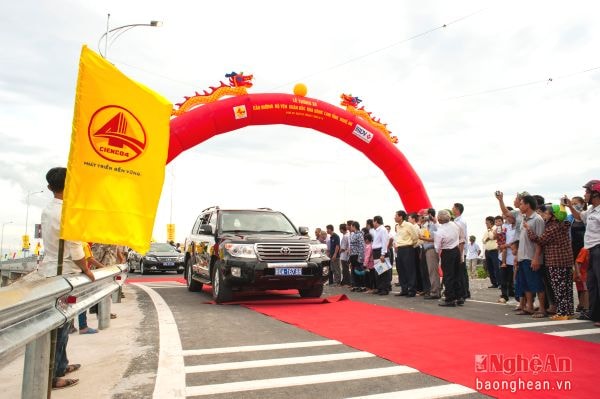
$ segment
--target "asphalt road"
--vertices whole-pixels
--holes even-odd
[[[132,362],[124,378],[130,378],[156,370],[160,351],[180,354],[166,373],[157,372],[155,381],[157,389],[164,389],[164,396],[182,390],[189,397],[232,398],[279,398],[291,396],[297,398],[347,398],[401,391],[411,397],[421,394],[431,398],[438,391],[460,389],[450,397],[465,398],[484,397],[477,393],[464,393],[459,386],[449,386],[447,382],[343,345],[329,342],[324,338],[239,306],[217,306],[207,303],[212,299],[208,293],[189,293],[186,287],[176,282],[160,281],[166,277],[181,277],[181,275],[148,275],[130,274],[130,278],[143,279],[140,283],[130,285],[137,293],[140,310],[144,315],[144,335],[140,343],[145,349],[137,361]],[[546,333],[572,335],[575,331],[594,330],[590,323],[565,323],[523,326],[523,323],[549,322],[548,319],[534,320],[527,316],[516,316],[512,310],[513,305],[497,304],[498,290],[487,288],[488,282],[483,280],[471,280],[472,300],[462,307],[452,308],[437,307],[436,301],[426,301],[419,297],[378,296],[352,292],[342,287],[327,287],[323,296],[344,293],[353,300],[498,325],[515,324],[519,328]],[[152,380],[132,392],[118,394],[116,398],[149,397],[154,386]],[[571,337],[598,343],[600,334],[593,332]],[[158,323],[164,341],[159,345]],[[164,311],[168,308],[172,318],[167,321]],[[400,397],[399,393],[390,397]]]

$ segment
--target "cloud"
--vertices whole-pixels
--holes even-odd
[[[600,65],[596,50],[600,29],[595,20],[599,6],[593,1],[579,2],[577,7],[558,1],[531,2],[423,1],[416,6],[409,2],[307,1],[296,7],[284,2],[264,1],[248,6],[247,2],[139,1],[82,2],[67,0],[50,3],[29,1],[7,3],[0,28],[0,44],[5,55],[0,73],[0,143],[0,188],[9,195],[3,195],[0,220],[17,219],[5,233],[7,241],[18,242],[24,229],[25,193],[44,185],[44,174],[51,166],[66,165],[69,148],[78,55],[83,42],[95,50],[106,27],[106,13],[111,12],[111,27],[157,19],[165,22],[162,28],[135,28],[122,35],[109,47],[109,60],[124,72],[175,101],[224,80],[224,73],[234,70],[255,74],[255,85],[250,92],[289,92],[298,80],[307,84],[310,96],[336,105],[342,92],[363,97],[365,108],[383,121],[400,140],[399,147],[422,178],[436,208],[447,208],[454,202],[464,202],[470,233],[483,230],[483,217],[499,212],[492,193],[499,188],[509,194],[525,188],[554,200],[563,194],[581,194],[581,184],[598,173],[595,149],[600,145],[597,133],[600,70],[577,73]],[[284,211],[296,223],[314,227],[355,218],[362,222],[378,213],[389,223],[402,204],[382,172],[363,155],[340,141],[314,131],[282,125],[250,127],[213,138],[179,156],[172,164],[173,175],[167,175],[155,223],[155,238],[164,240],[168,221],[177,223],[177,239],[182,241],[201,208],[216,204],[239,207],[266,206]],[[37,220],[48,193],[31,198],[30,219]],[[404,40],[446,23],[450,25],[411,40]],[[536,81],[542,82],[508,90],[493,90]],[[480,10],[467,19],[449,23]]]

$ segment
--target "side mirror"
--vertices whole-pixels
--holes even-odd
[[[301,226],[300,225],[299,230],[300,235],[304,236],[308,236],[309,229],[308,228],[308,227]]]
[[[209,235],[213,235],[212,226],[207,224],[204,224],[200,226],[199,233],[202,234]]]

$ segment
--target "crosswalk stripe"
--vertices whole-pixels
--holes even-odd
[[[183,356],[195,356],[217,354],[245,352],[271,350],[315,347],[337,345],[341,345],[341,342],[333,340],[320,340],[318,341],[292,342],[288,343],[272,344],[259,345],[213,348],[189,350],[183,350]]]
[[[566,337],[584,335],[600,334],[600,328],[593,328],[589,329],[584,329],[565,331],[556,332],[548,333],[548,335],[558,336],[562,337]]]
[[[275,366],[281,366],[299,364],[304,364],[322,362],[344,360],[372,357],[376,355],[366,352],[349,352],[345,353],[341,353],[322,355],[296,357],[280,358],[260,360],[233,362],[191,366],[185,367],[185,373],[197,373],[217,371],[245,369],[248,368],[255,368]]]
[[[448,384],[437,386],[392,392],[377,394],[347,398],[348,399],[431,399],[444,398],[458,395],[462,395],[476,392],[475,390],[458,384]]]
[[[280,388],[296,386],[353,380],[389,376],[412,373],[417,373],[419,370],[405,366],[394,366],[390,367],[368,369],[354,370],[350,371],[300,376],[268,379],[256,380],[251,380],[229,383],[216,384],[200,386],[192,386],[186,388],[186,396],[196,396],[211,395],[265,389]]]
[[[512,324],[500,325],[500,327],[511,328],[515,329],[522,328],[537,327],[544,326],[557,325],[568,324],[589,323],[589,321],[584,320],[572,319],[574,320],[552,321],[534,322],[522,323]]]

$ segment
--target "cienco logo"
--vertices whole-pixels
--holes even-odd
[[[143,126],[139,120],[128,110],[120,106],[112,105],[108,105],[97,110],[91,117],[88,129],[88,136],[92,147],[99,156],[107,160],[114,162],[128,162],[136,158],[144,152],[147,144],[147,137]]]

